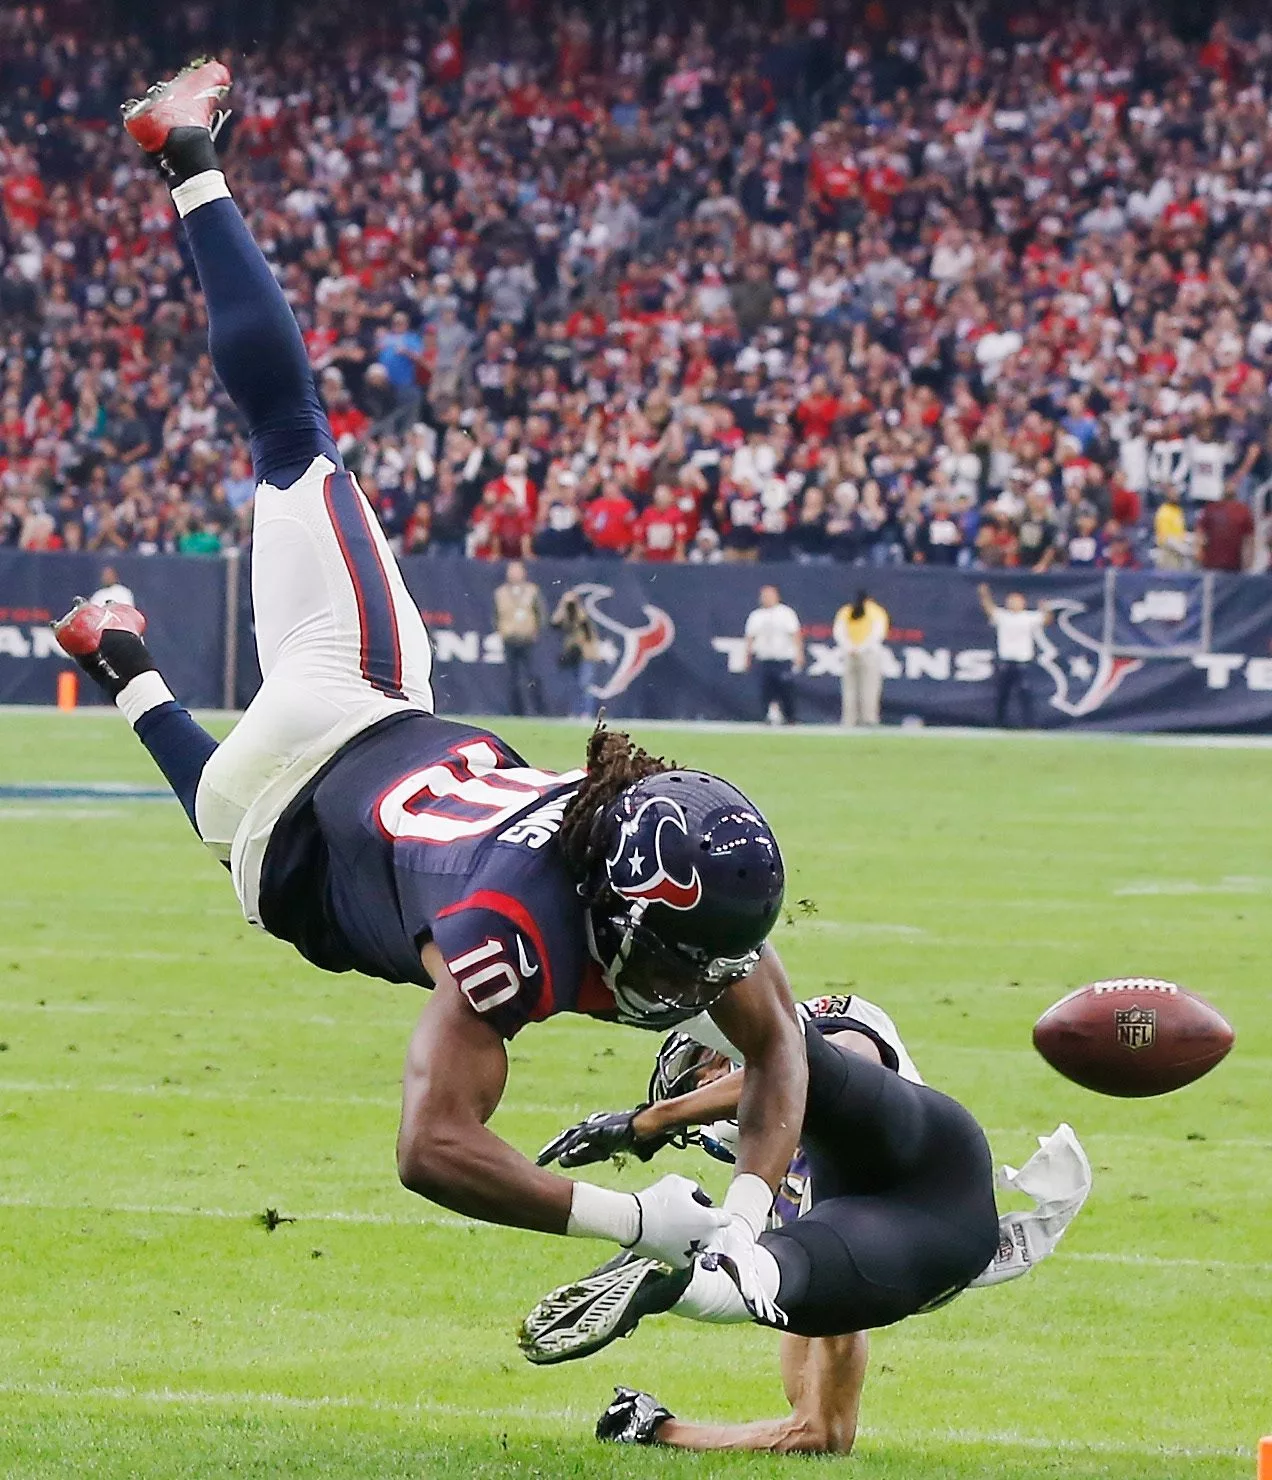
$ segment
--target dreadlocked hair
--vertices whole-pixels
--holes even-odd
[[[648,777],[677,768],[676,764],[651,754],[635,743],[627,733],[606,728],[602,717],[589,738],[586,756],[586,777],[564,812],[558,836],[558,844],[573,875],[579,882],[588,878],[596,861],[593,850],[592,831],[595,818],[629,786]]]

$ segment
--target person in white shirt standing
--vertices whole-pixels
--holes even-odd
[[[93,604],[102,605],[111,602],[121,605],[134,606],[135,602],[133,591],[121,581],[115,567],[107,565],[101,572],[101,583],[90,599]]]
[[[1017,695],[1024,728],[1034,728],[1034,704],[1029,682],[1029,672],[1035,660],[1043,629],[1052,619],[1052,611],[1044,609],[1031,610],[1024,595],[1018,591],[1010,593],[1003,608],[995,604],[988,585],[982,583],[978,589],[981,605],[996,634],[995,693],[995,725],[1007,729],[1009,722],[1009,706],[1013,694]]]
[[[804,644],[800,620],[792,608],[781,601],[780,591],[775,585],[767,584],[760,589],[758,607],[748,615],[744,631],[746,666],[758,672],[762,713],[770,723],[795,723],[795,693],[794,676],[804,668]]]
[[[852,604],[845,604],[836,614],[832,632],[843,659],[842,682],[842,723],[844,727],[877,726],[880,722],[880,707],[882,684],[882,652],[890,624],[887,611],[861,589]]]

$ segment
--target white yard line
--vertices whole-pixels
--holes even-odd
[[[65,1384],[51,1384],[0,1382],[0,1395],[72,1401],[94,1401],[198,1407],[239,1407],[251,1405],[303,1411],[359,1410],[412,1417],[429,1416],[551,1422],[577,1420],[592,1415],[580,1409],[545,1409],[527,1404],[515,1407],[483,1407],[451,1404],[418,1399],[413,1403],[397,1403],[351,1395],[334,1394],[317,1397],[304,1397],[283,1393],[254,1391],[221,1393],[164,1389],[147,1390],[120,1386],[73,1386]]]
[[[0,1208],[46,1212],[66,1212],[123,1216],[193,1218],[249,1222],[259,1218],[260,1210],[122,1203],[108,1204],[45,1200],[37,1197],[0,1195]],[[499,1231],[501,1226],[425,1210],[406,1214],[293,1209],[284,1207],[278,1211],[295,1218],[298,1224],[319,1223],[383,1226],[459,1228],[485,1232]],[[1058,1262],[1074,1261],[1160,1269],[1213,1269],[1247,1276],[1272,1273],[1272,1262],[1238,1261],[1099,1252],[1062,1252],[1054,1256]]]
[[[248,1222],[259,1219],[261,1210],[254,1210],[122,1203],[112,1204],[93,1204],[67,1201],[61,1202],[21,1196],[10,1197],[0,1196],[0,1208],[56,1213],[101,1214],[116,1216],[192,1218]],[[298,1223],[325,1223],[359,1225],[417,1227],[423,1226],[487,1231],[497,1227],[454,1215],[422,1211],[411,1214],[329,1211],[307,1211],[296,1214],[282,1207],[278,1211],[285,1217],[294,1217]]]
[[[1175,1257],[1099,1252],[1074,1252],[1063,1254],[1065,1259],[1097,1263],[1154,1268],[1187,1269],[1219,1269],[1229,1271],[1239,1271],[1245,1274],[1263,1274],[1272,1273],[1272,1262],[1213,1260],[1182,1257]]]
[[[45,1094],[66,1095],[80,1093],[158,1098],[169,1097],[194,1101],[260,1105],[291,1104],[400,1109],[400,1096],[336,1095],[311,1095],[288,1093],[253,1093],[242,1090],[221,1090],[177,1084],[88,1084],[71,1081],[0,1080],[0,1094]],[[583,1113],[583,1101],[563,1102],[549,1105],[513,1100],[501,1104],[497,1113],[559,1115],[568,1118]]]
[[[241,1408],[248,1406],[307,1412],[351,1410],[413,1418],[425,1416],[538,1423],[589,1422],[593,1417],[592,1409],[550,1409],[528,1404],[512,1407],[469,1406],[418,1399],[412,1403],[398,1403],[354,1395],[339,1394],[310,1397],[267,1391],[211,1392],[196,1390],[153,1389],[113,1386],[0,1382],[0,1395],[77,1403],[91,1401],[150,1406]],[[1189,1458],[1249,1458],[1252,1450],[1241,1446],[1186,1446],[1113,1440],[1085,1441],[1041,1435],[947,1429],[891,1431],[866,1427],[862,1436],[876,1442],[972,1446],[984,1445],[1029,1450]]]

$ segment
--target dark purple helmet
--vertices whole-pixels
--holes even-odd
[[[754,968],[763,942],[777,920],[784,893],[784,866],[774,835],[758,809],[734,786],[707,773],[675,770],[652,775],[628,787],[593,822],[593,853],[599,860],[586,886],[590,943],[626,1020],[651,1028],[669,1027],[699,1012]]]

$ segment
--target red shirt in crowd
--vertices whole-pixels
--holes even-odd
[[[329,412],[329,421],[332,433],[338,444],[346,437],[351,437],[355,440],[360,439],[370,424],[369,418],[352,403],[345,407]]]
[[[635,521],[636,554],[643,560],[650,562],[673,562],[682,556],[687,537],[687,531],[683,514],[677,507],[661,508],[650,505]]]
[[[631,546],[634,537],[636,518],[634,506],[621,492],[601,494],[586,506],[583,524],[585,536],[594,549],[611,553],[625,553]]]
[[[604,338],[607,326],[604,316],[596,311],[585,311],[580,309],[573,311],[566,322],[566,334],[573,341],[583,340],[593,342]]]
[[[464,73],[464,58],[461,32],[459,26],[450,26],[443,30],[429,52],[428,59],[430,73],[436,82],[445,85],[457,82]]]
[[[13,175],[6,179],[3,186],[3,194],[5,209],[12,226],[21,231],[34,231],[39,225],[45,197],[44,185],[39,176],[33,172],[22,175]]]
[[[1208,570],[1239,572],[1243,569],[1244,543],[1254,535],[1254,522],[1249,509],[1235,498],[1228,497],[1204,506],[1198,518],[1197,527],[1202,537],[1201,552],[1201,566]]]
[[[810,396],[800,403],[795,414],[805,436],[817,436],[824,441],[830,438],[835,422],[842,410],[840,402],[831,394]]]
[[[488,560],[521,558],[525,553],[525,543],[533,528],[533,518],[506,498],[497,503],[482,503],[474,513],[472,523],[475,535],[472,551],[474,558]]]

